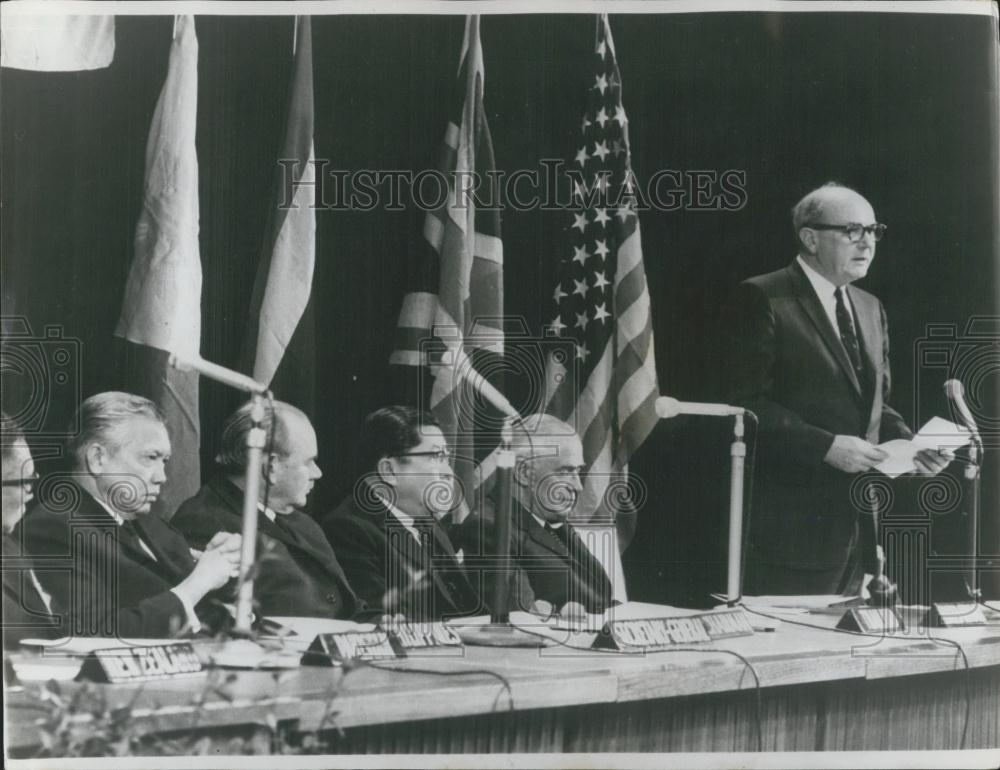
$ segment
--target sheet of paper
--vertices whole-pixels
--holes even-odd
[[[916,471],[914,460],[915,454],[925,449],[937,450],[942,448],[957,449],[969,444],[970,438],[969,431],[963,427],[939,417],[934,417],[924,425],[912,440],[898,439],[880,444],[879,448],[887,453],[888,457],[874,468],[892,479],[904,474]]]

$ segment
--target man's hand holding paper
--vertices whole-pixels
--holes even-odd
[[[881,444],[877,447],[888,455],[875,469],[892,478],[915,471],[926,476],[932,476],[942,471],[954,458],[954,451],[970,443],[970,432],[965,428],[936,416],[926,423],[911,440],[899,439]]]

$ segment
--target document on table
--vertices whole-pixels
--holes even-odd
[[[914,457],[920,451],[927,449],[938,450],[944,448],[955,450],[968,444],[971,440],[969,431],[964,427],[935,416],[924,425],[912,440],[898,439],[881,444],[877,447],[890,455],[874,468],[891,478],[915,471]]]

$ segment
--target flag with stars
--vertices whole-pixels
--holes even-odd
[[[427,212],[423,232],[425,258],[419,264],[422,286],[404,296],[389,364],[416,366],[431,373],[429,391],[423,399],[438,419],[454,453],[453,468],[465,500],[471,501],[474,491],[475,432],[481,407],[466,380],[472,366],[480,373],[489,373],[480,362],[503,354],[503,247],[500,234],[498,191],[492,142],[483,104],[484,69],[478,16],[468,16],[449,118],[437,168],[449,182],[448,199],[439,207]],[[480,180],[479,200],[493,201],[492,208],[477,207],[476,197],[468,193],[468,179]]]
[[[576,353],[573,365],[549,359],[546,410],[575,426],[583,442],[585,466],[584,489],[572,517],[579,522],[617,522],[620,542],[626,545],[634,529],[634,515],[627,492],[627,462],[656,424],[654,405],[658,392],[649,297],[643,261],[628,137],[628,122],[622,100],[622,85],[607,15],[601,15],[593,59],[594,73],[581,126],[579,144],[571,164],[574,209],[567,216],[567,239],[558,269],[558,282],[554,291],[555,312],[546,333],[572,340]]]

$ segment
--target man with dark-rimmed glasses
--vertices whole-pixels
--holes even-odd
[[[887,457],[877,444],[913,435],[901,416],[888,405],[890,389],[889,341],[885,309],[876,297],[850,284],[866,275],[887,227],[877,221],[871,204],[855,190],[831,182],[807,194],[791,210],[798,254],[788,267],[746,280],[740,287],[732,373],[733,398],[759,415],[757,486],[750,525],[746,591],[750,594],[815,594],[856,592],[864,572],[876,569],[876,552],[870,520],[860,520],[856,493],[852,502],[852,481]],[[952,458],[951,453],[923,450],[914,460],[918,470],[927,476],[940,472]]]
[[[2,500],[3,604],[3,643],[5,648],[15,646],[24,638],[48,638],[56,635],[57,620],[53,615],[52,597],[42,588],[30,559],[23,551],[20,540],[15,530],[24,516],[28,503],[34,498],[34,488],[38,480],[31,452],[21,430],[6,414],[2,415]]]
[[[320,522],[354,590],[369,608],[378,608],[387,616],[401,615],[411,621],[430,621],[489,612],[481,602],[479,586],[473,584],[444,527],[438,522],[454,507],[457,499],[448,443],[432,413],[405,406],[389,406],[369,414],[364,420],[357,454],[360,476],[353,493]]]

